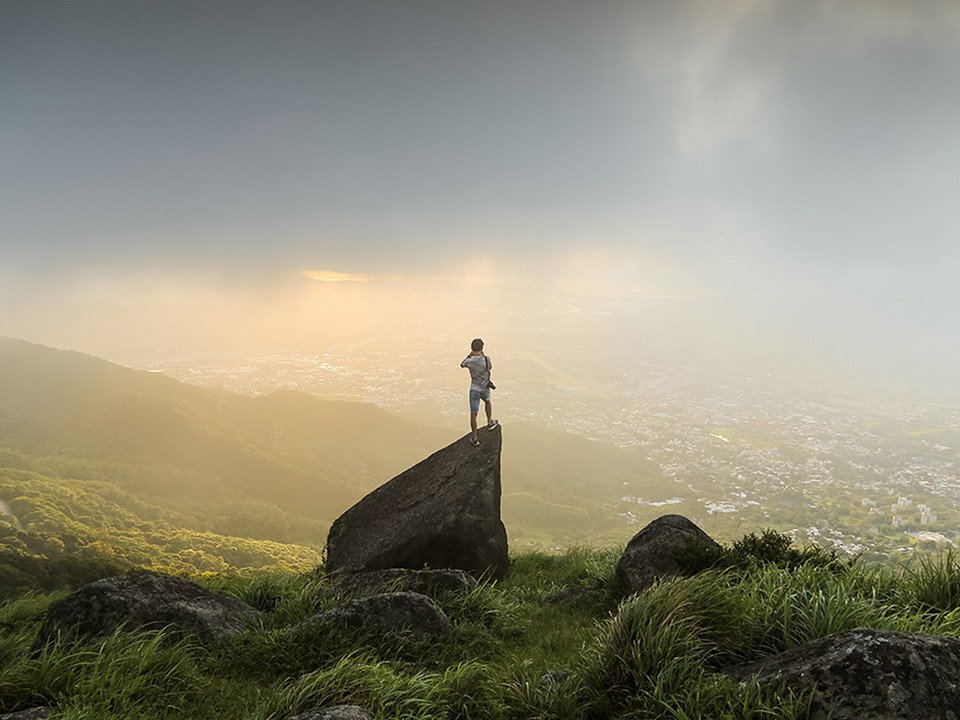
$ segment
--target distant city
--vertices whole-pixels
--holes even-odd
[[[683,496],[647,498],[626,494],[619,500],[624,524],[636,524],[638,509],[652,507],[689,516],[714,535],[732,537],[770,526],[793,534],[797,542],[827,544],[849,554],[886,556],[952,546],[960,536],[960,399],[930,396],[904,387],[858,387],[782,381],[770,375],[695,365],[668,345],[601,357],[582,348],[559,357],[548,345],[526,344],[491,350],[498,389],[494,394],[495,410],[506,427],[512,420],[535,423],[624,447],[637,446],[670,477],[689,490]],[[461,338],[437,337],[397,347],[342,347],[311,353],[192,354],[158,349],[126,363],[198,385],[251,395],[293,388],[329,399],[369,402],[416,421],[466,431],[466,373],[459,368],[460,356],[450,350]]]

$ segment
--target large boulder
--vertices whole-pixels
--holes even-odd
[[[165,575],[134,571],[122,576],[103,579],[89,584],[50,606],[33,646],[35,651],[58,639],[68,642],[82,641],[111,634],[121,628],[128,630],[165,630],[172,636],[193,636],[208,644],[229,638],[243,631],[260,613],[244,603],[212,592],[184,579]]]
[[[507,537],[500,515],[501,486],[500,467],[502,434],[499,426],[490,431],[481,430],[481,446],[473,447],[467,435],[405,471],[366,496],[337,519],[329,531],[326,548],[326,565],[328,572],[356,572],[395,568],[450,568],[461,569],[477,577],[502,578],[507,570]]]
[[[733,680],[742,682],[754,678],[773,694],[788,691],[796,694],[812,692],[810,720],[955,720],[960,717],[960,639],[915,633],[857,629],[838,633],[726,672]]]
[[[682,574],[689,568],[697,565],[697,558],[714,556],[721,551],[720,546],[692,521],[680,515],[669,514],[656,519],[643,528],[630,540],[617,565],[616,574],[622,591],[626,594],[641,592],[649,588],[656,580]]]
[[[440,635],[450,630],[452,626],[448,617],[435,601],[424,595],[412,592],[392,592],[379,594],[351,601],[316,614],[294,629],[297,633],[314,628],[319,625],[330,625],[346,629],[359,629],[378,633],[405,632],[418,639],[422,639]]]

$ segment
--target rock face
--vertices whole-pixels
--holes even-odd
[[[738,682],[755,677],[762,686],[773,692],[782,692],[785,688],[798,694],[813,690],[810,720],[955,720],[960,717],[960,639],[912,633],[858,629],[838,633],[763,660],[728,671],[728,675]]]
[[[122,576],[103,579],[85,586],[51,606],[32,648],[37,650],[61,637],[66,642],[82,641],[110,634],[122,626],[129,630],[155,630],[166,628],[173,636],[193,635],[205,643],[213,643],[241,633],[260,613],[244,603],[209,591],[181,578],[143,572],[132,572]]]
[[[381,633],[406,631],[416,638],[420,639],[439,635],[451,629],[451,622],[439,605],[429,597],[414,592],[394,592],[375,595],[348,602],[328,610],[318,613],[300,625],[294,631],[301,631],[317,624],[331,624],[345,628],[357,628]]]
[[[480,429],[481,446],[475,448],[466,436],[410,468],[366,496],[333,523],[327,539],[326,566],[329,572],[356,572],[395,568],[459,568],[477,577],[502,578],[507,570],[507,537],[500,515],[501,484],[500,471],[502,432],[499,426],[491,431]]]
[[[657,579],[681,574],[682,570],[679,558],[700,553],[719,552],[720,546],[694,523],[683,516],[671,514],[653,520],[635,535],[628,544],[619,560],[616,572],[618,581],[625,595],[647,590]]]

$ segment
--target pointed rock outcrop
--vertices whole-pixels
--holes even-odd
[[[450,568],[463,570],[477,577],[502,578],[507,570],[507,537],[500,515],[501,489],[500,467],[502,434],[499,426],[490,431],[480,430],[481,445],[475,448],[466,436],[418,463],[369,494],[339,517],[331,526],[326,545],[326,565],[328,572],[359,572],[392,568]]]

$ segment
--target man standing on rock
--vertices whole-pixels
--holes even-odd
[[[487,420],[487,429],[491,430],[498,425],[498,421],[492,418],[492,405],[490,397],[490,390],[496,388],[490,380],[490,371],[492,367],[490,360],[483,352],[484,342],[478,337],[472,341],[470,354],[461,362],[460,366],[468,369],[471,377],[471,384],[469,394],[470,414],[471,442],[475,447],[480,444],[477,429],[477,421],[480,399],[484,401]]]

